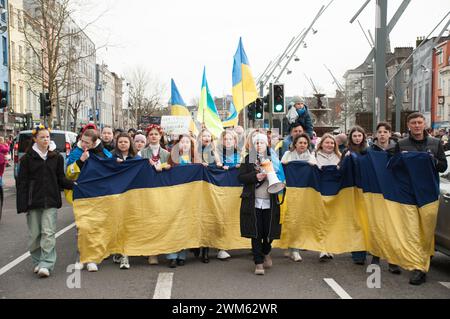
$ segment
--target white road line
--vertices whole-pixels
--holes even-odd
[[[324,280],[335,292],[341,299],[352,299],[352,297],[337,283],[334,279],[330,278],[324,278]]]
[[[153,299],[171,299],[171,295],[173,280],[173,273],[159,273],[158,278],[153,297]]]
[[[30,255],[29,251],[13,261],[8,264],[0,269],[0,276],[4,274],[16,266],[23,261],[27,259]],[[57,238],[64,234],[66,232],[75,227],[75,223],[72,223],[72,224],[68,226],[56,233],[55,237]]]
[[[449,289],[450,289],[450,282],[439,282],[440,284]]]

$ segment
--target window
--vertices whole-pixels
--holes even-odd
[[[23,113],[24,113],[24,102],[23,104],[24,97],[24,93],[23,88],[24,87],[20,86],[19,91],[19,102],[20,112]]]
[[[27,108],[26,112],[29,113],[27,112],[32,112],[31,103],[31,91],[29,88],[27,91]]]
[[[443,64],[443,52],[441,48],[437,53],[439,61],[438,63],[441,64]]]
[[[425,107],[424,106],[425,112],[430,112],[431,108],[430,90],[430,83],[427,83],[425,87],[425,99],[424,103]]]
[[[15,111],[17,111],[16,107],[16,103],[17,93],[16,84],[13,84],[12,87],[12,94],[11,103],[10,103],[14,110]]]
[[[423,94],[422,90],[423,92],[423,86],[420,86],[418,92],[419,90],[418,95],[418,109],[421,113],[422,112],[427,109],[423,107],[422,98]]]
[[[11,41],[11,57],[12,67],[15,67],[15,42],[13,41]]]
[[[5,22],[6,22],[6,13],[3,13],[1,16],[1,20]],[[5,5],[5,0],[0,0],[0,3],[3,8],[7,9]]]
[[[404,73],[404,82],[408,82],[410,79],[410,69],[406,69]]]
[[[23,54],[22,46],[19,45],[19,68],[20,70],[24,67]]]
[[[414,88],[413,99],[413,110],[419,110],[418,108],[417,93],[418,89],[417,91],[417,87]]]
[[[7,46],[8,46],[6,37],[4,36],[2,36],[2,40],[3,56],[3,64],[4,66],[8,66],[8,61]]]

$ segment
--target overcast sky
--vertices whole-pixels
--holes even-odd
[[[192,98],[200,95],[203,66],[206,66],[208,83],[212,94],[218,96],[231,93],[233,57],[241,36],[255,77],[262,72],[269,62],[284,50],[291,38],[309,25],[322,5],[328,4],[329,0],[320,1],[298,0],[263,0],[255,1],[233,0],[220,1],[210,0],[95,0],[94,5],[84,7],[76,19],[87,21],[107,9],[107,13],[87,32],[97,45],[107,42],[109,48],[100,50],[97,59],[106,63],[111,71],[122,74],[135,67],[146,68],[167,85],[167,99],[170,94],[170,79],[174,78],[185,102],[189,104]],[[304,74],[312,78],[317,88],[324,93],[333,96],[336,88],[331,77],[322,64],[327,65],[341,82],[345,71],[361,64],[371,49],[356,21],[352,24],[348,22],[365,1],[361,0],[335,0],[314,26],[319,31],[314,36],[311,32],[306,39],[308,49],[301,48],[297,54],[301,62],[292,62],[289,67],[294,73],[282,77],[280,82],[285,83],[288,95],[311,95],[313,91]],[[450,9],[450,0],[413,0],[391,34],[391,47],[415,46],[416,36],[427,36]],[[375,37],[375,0],[372,1],[358,18],[365,30],[370,29]],[[388,22],[402,1],[398,0],[388,0]],[[433,34],[438,34],[445,25],[445,20]]]

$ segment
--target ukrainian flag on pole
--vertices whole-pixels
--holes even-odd
[[[233,72],[232,76],[233,80],[233,87],[232,92],[234,105],[238,114],[242,110],[248,105],[254,102],[258,95],[255,82],[251,71],[249,62],[242,43],[242,38],[240,38],[238,48],[234,58]]]
[[[207,81],[206,76],[206,68],[204,68],[202,86],[201,94],[199,103],[199,107],[197,116],[197,120],[205,125],[205,126],[215,137],[219,137],[223,131],[223,127],[222,122],[219,115],[213,99],[209,90]]]
[[[181,96],[173,79],[171,79],[171,115],[174,116],[187,116],[191,117],[191,113],[190,112],[187,108],[185,103]],[[198,131],[193,120],[191,120],[190,129],[196,136],[198,132]]]
[[[229,114],[228,118],[223,122],[223,127],[230,127],[237,126],[238,124],[239,117],[235,107],[232,101],[230,101],[230,105]]]

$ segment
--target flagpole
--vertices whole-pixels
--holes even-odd
[[[241,70],[241,77],[242,85],[241,83],[242,91],[242,95],[243,109],[242,107],[244,122],[244,132],[248,131],[247,130],[247,115],[245,109],[244,84],[243,68],[242,57],[242,43],[240,43],[240,47],[241,65],[240,64]]]

